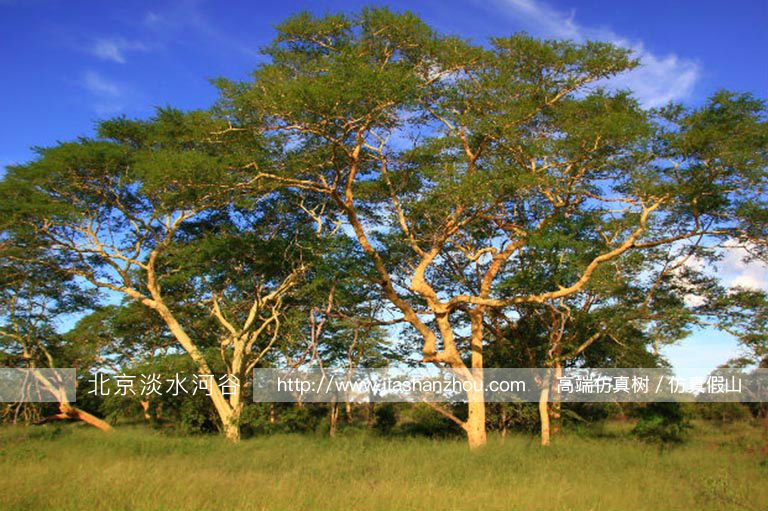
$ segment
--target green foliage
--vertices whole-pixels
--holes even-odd
[[[712,421],[717,421],[723,423],[731,423],[737,421],[743,421],[752,417],[750,410],[744,403],[730,402],[713,402],[711,403],[697,403],[695,409],[696,414],[701,418]]]
[[[676,402],[653,402],[640,409],[637,413],[641,414],[639,421],[632,431],[633,435],[645,441],[658,444],[662,447],[683,442],[686,438],[686,433],[691,427],[690,418],[681,404]]]
[[[374,427],[377,432],[383,435],[389,435],[393,430],[397,423],[397,417],[395,407],[392,403],[381,403],[375,407],[375,422]]]

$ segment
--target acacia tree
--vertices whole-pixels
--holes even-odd
[[[674,106],[659,112],[643,110],[628,92],[612,92],[595,86],[637,65],[628,51],[609,44],[535,40],[524,35],[492,39],[486,47],[435,33],[413,15],[368,8],[357,15],[295,16],[278,27],[278,36],[264,52],[269,61],[258,68],[249,82],[237,83],[221,80],[221,112],[233,137],[248,133],[284,139],[280,157],[266,165],[256,160],[248,165],[258,182],[275,182],[328,205],[326,212],[332,220],[343,219],[375,267],[381,291],[421,339],[424,362],[449,367],[467,379],[482,384],[486,318],[492,311],[562,299],[582,292],[607,267],[625,264],[633,253],[700,236],[732,236],[764,211],[764,193],[766,156],[764,106],[749,97],[721,93],[696,111]],[[578,251],[563,281],[524,282],[501,292],[500,285],[540,245],[561,239],[560,253],[567,259]],[[485,408],[481,391],[469,391],[468,418],[460,422],[473,448],[485,444]],[[561,235],[577,223],[586,243]],[[466,343],[460,334],[468,324]]]
[[[67,335],[58,333],[57,322],[69,315],[83,312],[95,306],[95,297],[80,287],[71,276],[42,264],[17,262],[18,250],[6,239],[0,248],[0,361],[4,366],[33,369],[67,367],[86,369],[92,367],[101,346],[96,342],[69,343]],[[42,422],[57,419],[68,419],[81,420],[104,431],[112,430],[109,424],[72,404],[68,399],[66,391],[56,378],[40,372],[34,372],[34,376],[42,387],[58,399],[58,414],[42,418]],[[26,246],[25,253],[34,252],[40,257],[45,257],[45,248]],[[18,403],[16,410],[23,405]]]
[[[237,170],[241,163],[231,141],[224,154],[214,132],[224,127],[202,112],[185,113],[167,108],[148,121],[118,119],[100,123],[98,139],[86,139],[38,150],[39,158],[28,165],[10,167],[0,187],[3,227],[13,234],[8,241],[22,248],[27,239],[42,240],[56,258],[55,269],[84,282],[96,289],[122,295],[155,312],[181,348],[190,356],[200,374],[208,376],[208,390],[227,438],[237,442],[245,376],[278,341],[285,298],[300,280],[304,267],[294,239],[302,230],[278,220],[281,204],[268,200],[269,189],[257,196],[249,185],[249,199],[238,198],[238,190],[247,184]],[[226,396],[214,380],[210,347],[215,345],[228,374],[238,378],[240,385],[230,385]],[[42,265],[50,263],[20,249],[11,263],[30,262]],[[253,159],[255,145],[250,143],[248,156]]]

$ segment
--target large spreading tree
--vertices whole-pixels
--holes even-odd
[[[495,38],[486,47],[436,33],[411,14],[396,14],[384,9],[367,9],[353,16],[299,14],[279,26],[275,42],[264,51],[269,60],[255,71],[251,80],[239,83],[221,80],[221,112],[233,136],[245,132],[284,139],[280,156],[266,166],[254,161],[251,167],[258,182],[274,182],[328,204],[329,217],[343,220],[375,266],[381,291],[421,339],[424,362],[449,367],[470,379],[482,381],[486,318],[522,304],[561,305],[563,300],[585,303],[593,283],[609,279],[617,266],[632,265],[637,277],[653,267],[654,257],[639,265],[636,255],[666,245],[692,243],[699,239],[758,237],[765,212],[767,128],[764,105],[750,96],[720,92],[696,110],[673,105],[659,111],[644,110],[629,92],[610,89],[612,78],[638,65],[627,50],[604,43],[536,40],[525,35]],[[521,281],[510,278],[556,245],[562,278]],[[471,394],[467,419],[461,423],[472,447],[485,444],[485,405],[481,394]]]

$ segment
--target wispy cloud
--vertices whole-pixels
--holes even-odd
[[[95,95],[113,97],[115,98],[124,96],[124,90],[123,86],[116,82],[108,79],[94,71],[88,71],[84,74],[83,83],[84,87],[90,92]]]
[[[84,73],[81,84],[94,100],[93,107],[99,115],[104,115],[113,114],[124,109],[125,105],[125,101],[129,93],[128,88],[119,82],[107,78],[95,71],[89,70]]]
[[[700,75],[699,65],[692,60],[679,57],[674,54],[659,55],[649,51],[641,41],[631,41],[607,28],[586,27],[575,21],[575,11],[567,12],[558,10],[539,0],[489,0],[506,14],[520,20],[537,32],[548,37],[570,39],[580,43],[589,40],[606,41],[631,50],[641,63],[640,67],[612,80],[612,87],[630,89],[645,107],[659,107],[671,101],[681,100],[690,96]]]
[[[101,59],[123,64],[127,62],[126,54],[129,52],[142,51],[149,51],[148,45],[138,41],[131,41],[118,37],[112,38],[100,38],[94,41],[89,50],[92,54]]]

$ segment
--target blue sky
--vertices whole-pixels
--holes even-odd
[[[607,40],[634,50],[645,66],[621,79],[621,84],[636,91],[641,102],[650,107],[674,100],[696,105],[719,88],[750,92],[768,100],[768,0],[654,0],[632,1],[602,0],[580,1],[541,0],[393,1],[384,3],[365,1],[313,2],[286,0],[277,2],[190,0],[121,1],[67,0],[0,0],[0,113],[0,166],[27,161],[32,157],[31,146],[44,146],[92,133],[96,120],[123,114],[132,117],[147,117],[155,107],[169,105],[185,109],[209,107],[217,93],[207,80],[217,77],[242,78],[261,61],[257,50],[274,37],[273,26],[296,11],[351,11],[370,4],[388,5],[395,10],[412,10],[439,31],[457,34],[480,42],[491,36],[503,36],[523,30],[539,37]],[[666,352],[677,366],[711,367],[734,355],[735,345],[726,336],[704,331],[683,346]],[[736,256],[722,272],[732,281],[751,279],[763,287],[768,280],[763,268],[743,268]]]

